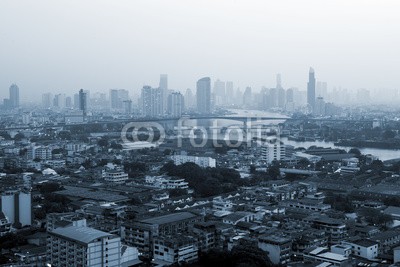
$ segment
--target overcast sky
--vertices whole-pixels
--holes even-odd
[[[159,73],[168,73],[170,89],[184,90],[189,87],[194,89],[196,80],[204,76],[234,81],[236,87],[252,86],[257,91],[261,86],[274,87],[276,73],[281,73],[284,87],[295,86],[305,90],[310,65],[315,69],[317,80],[327,81],[329,87],[338,86],[355,89],[360,88],[400,88],[400,1],[394,0],[323,0],[258,0],[125,0],[25,0],[0,0],[0,98],[8,97],[8,88],[13,81],[19,85],[22,99],[40,98],[40,93],[47,91],[73,93],[81,88],[106,92],[111,88],[139,89],[146,84],[158,86]]]

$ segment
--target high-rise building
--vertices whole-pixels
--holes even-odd
[[[10,102],[10,104],[9,102],[11,108],[18,108],[19,106],[20,101],[19,94],[19,88],[16,84],[12,84],[9,89],[10,99],[9,97]]]
[[[53,104],[53,97],[51,93],[44,93],[46,94],[42,94],[42,107],[48,109],[46,108],[51,108]]]
[[[315,107],[315,91],[316,83],[314,69],[312,68],[310,68],[309,73],[309,79],[307,87],[307,103],[312,112],[314,111]]]
[[[278,97],[277,101],[279,109],[280,108],[284,108],[285,106],[286,101],[285,97],[286,93],[284,89],[283,88],[279,88],[277,89],[278,91]]]
[[[192,90],[189,88],[188,88],[185,93],[184,98],[184,102],[187,109],[191,109],[195,108],[196,104],[195,96],[193,94]]]
[[[142,109],[142,115],[146,117],[156,117],[163,116],[164,114],[163,102],[162,93],[162,89],[160,88],[153,88],[150,86],[143,86],[141,93]]]
[[[319,96],[316,100],[314,112],[314,115],[319,116],[324,116],[326,113],[326,107],[325,102],[323,98],[324,97]]]
[[[214,100],[215,98],[214,104],[218,106],[221,105],[225,104],[225,82],[221,81],[218,78],[214,83]]]
[[[172,116],[173,117],[179,117],[182,115],[184,108],[184,99],[181,93],[179,92],[174,92],[168,95],[168,106],[167,111],[168,109],[168,114]]]
[[[243,104],[246,108],[247,107],[251,106],[253,101],[252,100],[253,96],[252,98],[252,88],[250,87],[246,87],[246,88],[243,95]]]
[[[138,261],[138,249],[126,246],[121,244],[121,238],[115,235],[97,230],[93,228],[73,226],[67,227],[60,227],[48,232],[49,234],[47,246],[47,257],[48,263],[52,266],[80,266],[84,267],[88,266],[95,267],[131,266]]]
[[[83,116],[86,116],[87,114],[87,101],[88,103],[87,95],[82,88],[81,90],[80,88],[79,95],[79,109],[83,112]]]
[[[160,75],[159,88],[161,89],[162,93],[163,108],[164,110],[162,111],[167,111],[165,110],[167,107],[167,101],[169,93],[168,90],[169,90],[168,85],[168,75],[166,74],[162,74]]]
[[[233,82],[231,81],[227,81],[226,84],[225,96],[226,102],[225,104],[229,105],[233,105],[234,103],[234,91]]]
[[[111,89],[110,92],[110,106],[112,110],[123,110],[124,108],[123,102],[129,100],[130,100],[129,95],[129,91],[128,91],[124,89]]]
[[[57,108],[61,109],[65,108],[65,94],[56,94],[54,97],[53,106]]]
[[[31,193],[28,190],[27,192],[23,191],[17,191],[6,191],[0,194],[0,209],[8,219],[9,222],[13,224],[18,224],[22,227],[24,226],[31,225],[32,221]]]
[[[277,161],[284,160],[286,156],[286,146],[278,139],[274,136],[271,136],[266,138],[266,139],[262,144],[261,152],[262,154],[262,159],[268,163],[270,165],[273,161]]]
[[[67,108],[71,108],[72,106],[72,99],[69,95],[67,98],[66,96],[65,103],[66,103],[65,106]]]
[[[126,100],[122,103],[124,103],[124,108],[125,114],[131,114],[132,112],[132,101],[130,100]]]
[[[197,103],[197,108],[198,112],[203,114],[207,114],[211,113],[211,80],[209,77],[205,77],[197,81],[196,91]]]

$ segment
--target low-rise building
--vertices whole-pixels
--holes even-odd
[[[353,255],[370,260],[375,259],[378,255],[378,242],[372,240],[366,239],[358,239],[360,240],[350,241],[345,241],[341,243],[347,245],[351,246],[352,250],[352,255]]]
[[[171,160],[173,160],[175,165],[180,165],[189,162],[195,163],[196,164],[203,168],[212,167],[210,168],[215,168],[216,166],[216,160],[210,157],[200,157],[196,156],[180,155],[173,155],[172,157],[171,155]]]
[[[104,232],[92,228],[84,227],[69,226],[69,227],[55,229],[49,232],[49,235],[47,247],[47,262],[53,266],[85,266],[96,267],[129,266],[138,261],[138,253],[136,248],[124,246],[121,245],[120,237]],[[129,254],[129,258],[125,256]]]
[[[167,263],[167,265],[187,263],[191,263],[198,260],[198,248],[196,239],[192,237],[179,234],[180,235],[157,237],[154,239],[153,254],[154,261],[156,265],[160,261],[161,264]]]
[[[258,247],[262,250],[268,252],[269,258],[273,264],[287,265],[290,261],[291,254],[292,240],[289,238],[276,235],[261,235],[258,240]]]

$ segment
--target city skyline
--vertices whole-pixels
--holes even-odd
[[[114,4],[97,0],[96,5],[71,1],[61,7],[49,1],[41,0],[34,3],[3,0],[0,11],[0,33],[5,39],[0,45],[0,58],[9,64],[1,66],[0,95],[4,99],[6,88],[15,81],[24,90],[24,100],[36,97],[38,92],[50,91],[55,92],[74,90],[81,88],[106,92],[110,88],[140,89],[144,85],[158,85],[158,73],[168,73],[170,80],[169,87],[182,92],[188,88],[195,89],[195,82],[199,77],[210,76],[214,79],[230,80],[243,89],[250,85],[256,92],[263,86],[269,87],[275,85],[275,73],[282,73],[282,87],[297,87],[304,90],[307,79],[304,74],[309,66],[314,66],[321,80],[326,81],[331,87],[379,89],[386,88],[400,88],[396,73],[400,61],[395,57],[399,42],[397,25],[399,21],[396,12],[400,4],[394,1],[377,2],[337,1],[326,5],[317,1],[266,3],[262,1],[221,1],[217,3],[205,1],[197,5],[183,4],[179,1],[138,1],[133,3],[124,0]],[[18,23],[8,24],[16,11],[18,15]],[[35,63],[35,68],[25,62],[23,58]],[[65,39],[73,41],[65,47]],[[151,8],[156,2],[159,9]],[[224,16],[219,16],[224,9]]]

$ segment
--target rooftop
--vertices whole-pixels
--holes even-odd
[[[51,231],[51,233],[64,238],[67,239],[76,241],[80,243],[88,244],[99,238],[108,237],[108,236],[112,236],[114,235],[101,231],[97,230],[93,228],[86,227],[82,227],[70,226],[71,227],[60,228],[54,229],[56,230]]]
[[[150,224],[163,224],[172,223],[178,221],[190,219],[196,217],[196,215],[192,213],[188,212],[178,212],[180,213],[175,213],[154,217],[148,219],[140,220],[140,222]]]

